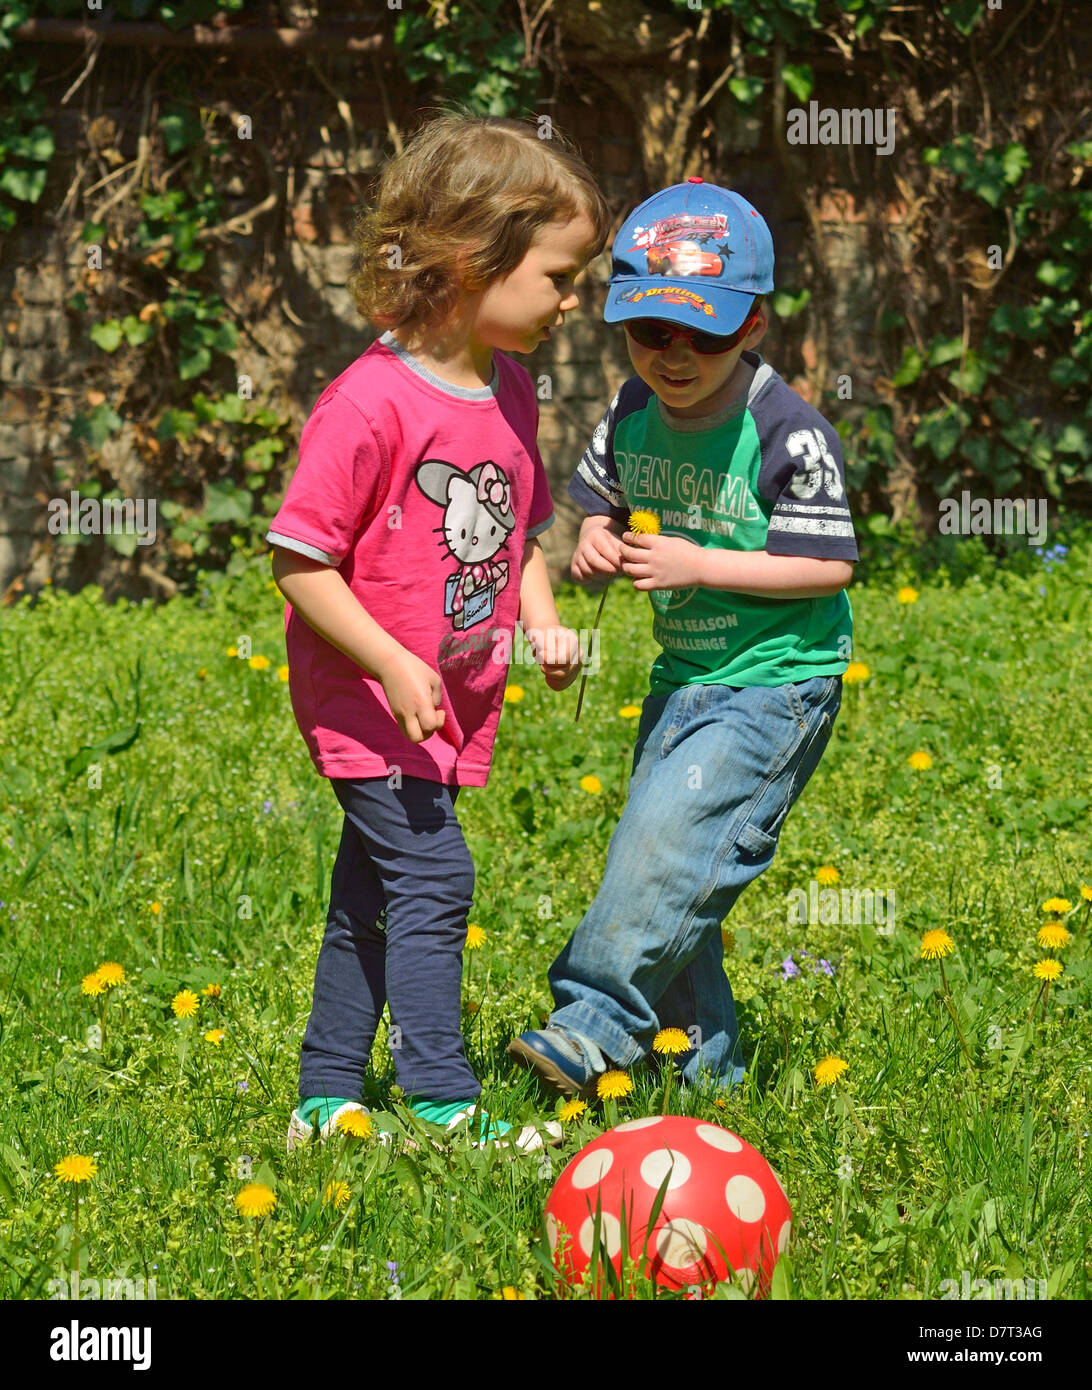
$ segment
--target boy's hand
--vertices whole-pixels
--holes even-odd
[[[660,535],[636,534],[628,531],[623,534],[621,546],[622,568],[624,573],[634,580],[634,588],[643,591],[658,589],[681,589],[702,585],[704,581],[703,565],[704,551],[700,546],[682,537]]]
[[[578,582],[583,582],[597,575],[621,573],[621,539],[609,525],[609,518],[586,518],[582,525],[577,547],[571,561],[571,573]]]
[[[391,659],[378,674],[390,707],[404,734],[414,743],[420,743],[442,728],[446,715],[441,707],[442,683],[439,674],[409,651],[404,650]]]
[[[529,630],[526,635],[542,671],[547,684],[552,690],[561,691],[571,684],[580,672],[581,666],[580,644],[578,635],[574,630],[562,627],[541,630]]]

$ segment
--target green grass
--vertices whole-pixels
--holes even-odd
[[[74,1262],[73,1197],[51,1174],[66,1153],[94,1154],[99,1173],[80,1193],[79,1260],[84,1276],[156,1278],[158,1298],[230,1298],[264,1296],[484,1298],[510,1285],[530,1298],[557,1297],[540,1220],[559,1169],[605,1122],[594,1109],[575,1124],[548,1164],[450,1147],[395,1154],[366,1139],[286,1154],[283,1148],[342,812],[312,768],[276,669],[283,660],[283,606],[262,565],[166,606],[103,605],[99,590],[45,595],[2,614],[0,705],[6,716],[0,816],[0,1069],[7,1097],[0,1120],[0,1295],[42,1298]],[[1088,915],[1078,890],[1092,881],[1089,816],[1092,721],[1088,646],[1092,565],[1085,534],[1050,576],[1030,553],[996,567],[977,541],[961,543],[949,568],[928,567],[915,605],[897,604],[895,575],[853,586],[857,659],[868,664],[871,679],[846,691],[833,742],[783,830],[774,866],[745,892],[726,923],[726,966],[738,1003],[749,1078],[727,1099],[672,1090],[673,1105],[739,1132],[782,1174],[796,1217],[777,1292],[801,1298],[938,1298],[942,1279],[1044,1279],[1053,1298],[1089,1297],[1087,1154],[1091,1092]],[[486,944],[469,956],[467,1047],[492,1112],[514,1121],[556,1105],[503,1055],[508,1038],[549,1011],[545,970],[596,892],[636,727],[616,711],[644,696],[653,647],[645,598],[616,585],[604,609],[602,666],[574,728],[575,688],[555,696],[532,667],[512,668],[526,698],[505,708],[489,787],[462,792],[458,809],[477,867],[475,910]],[[842,885],[895,895],[895,931],[887,936],[866,923],[792,925],[786,903],[825,864],[838,868]],[[1075,903],[1063,976],[1029,1026],[1042,902],[1058,894]],[[81,995],[81,978],[107,959],[123,964],[128,981],[106,998],[106,1052],[87,1042],[100,1002]],[[956,941],[945,968],[973,1067],[937,991],[939,967],[919,959],[920,934],[940,926]],[[276,1189],[274,1215],[248,1224],[232,1205],[248,1174]],[[816,1088],[811,1068],[828,1051],[850,1063],[844,1087],[869,1136],[863,1141],[837,1087]],[[398,1113],[389,1054],[380,1035],[365,1099]],[[638,1069],[619,1118],[655,1112],[663,1099],[655,1071]],[[567,586],[558,597],[565,622],[590,626],[596,599]],[[221,984],[191,1023],[173,1017],[174,994]],[[244,635],[272,664],[260,671],[224,653]],[[321,1201],[332,1175],[351,1188],[346,1209]],[[924,773],[906,762],[920,748],[934,760]],[[786,979],[780,964],[791,952],[802,973]],[[227,1030],[219,1047],[203,1040],[210,1027]],[[603,783],[597,795],[578,785],[590,773]]]

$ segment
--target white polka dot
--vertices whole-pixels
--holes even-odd
[[[741,1140],[735,1135],[719,1127],[708,1124],[700,1124],[696,1131],[698,1137],[711,1146],[727,1152],[740,1152],[743,1146]]]
[[[614,1132],[627,1132],[634,1131],[646,1128],[661,1122],[663,1116],[651,1116],[636,1119],[620,1124],[616,1126]]]
[[[620,1221],[608,1212],[601,1212],[599,1217],[600,1223],[600,1251],[605,1250],[607,1257],[612,1258],[619,1254],[621,1243]],[[590,1215],[581,1226],[579,1237],[579,1244],[585,1255],[590,1259],[594,1248],[594,1238],[595,1220],[594,1215]]]
[[[581,1159],[572,1172],[571,1177],[572,1185],[578,1189],[590,1188],[599,1182],[611,1168],[614,1156],[609,1149],[604,1148],[591,1152]]]
[[[791,1232],[792,1223],[791,1219],[784,1222],[779,1233],[777,1243],[777,1249],[779,1254],[784,1252],[787,1248]]]
[[[750,1269],[745,1267],[735,1271],[734,1282],[741,1288],[743,1292],[749,1294],[754,1286],[756,1279],[755,1273]]]
[[[682,1270],[691,1267],[703,1259],[707,1246],[707,1233],[701,1225],[684,1218],[668,1221],[657,1234],[657,1249],[660,1258],[665,1265]]]
[[[558,1240],[558,1225],[556,1220],[552,1213],[547,1213],[545,1219],[547,1233],[549,1246],[552,1254],[556,1251]]]
[[[672,1174],[668,1183],[668,1190],[676,1189],[683,1185],[690,1177],[691,1167],[689,1160],[682,1154],[667,1148],[662,1148],[649,1153],[641,1163],[640,1174],[643,1180],[652,1188],[658,1191],[668,1173]]]
[[[758,1222],[765,1211],[766,1202],[762,1189],[751,1177],[738,1173],[727,1182],[725,1190],[725,1195],[728,1207],[739,1220],[745,1222]]]

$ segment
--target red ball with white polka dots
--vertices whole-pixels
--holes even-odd
[[[788,1244],[793,1209],[775,1172],[758,1151],[727,1129],[689,1117],[653,1116],[625,1122],[588,1143],[568,1164],[551,1190],[545,1209],[546,1228],[555,1266],[570,1284],[604,1283],[590,1272],[598,1207],[599,1260],[609,1260],[621,1278],[623,1229],[628,1250],[629,1275],[642,1271],[664,1287],[699,1289],[708,1295],[717,1283],[730,1280],[748,1295],[766,1296],[776,1261]],[[667,1179],[662,1206],[651,1222],[655,1199]]]

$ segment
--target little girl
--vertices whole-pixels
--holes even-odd
[[[561,691],[580,671],[578,635],[560,624],[538,535],[553,522],[552,500],[536,442],[538,407],[529,374],[504,353],[531,353],[578,304],[573,280],[606,243],[610,214],[583,161],[555,138],[544,141],[522,122],[446,114],[426,124],[381,174],[375,205],[359,219],[359,267],[348,283],[359,311],[387,331],[322,392],[303,431],[296,472],[266,537],[274,550],[273,575],[285,599],[290,691],[295,717],[319,774],[329,778],[345,815],[309,1019],[302,1047],[298,1107],[292,1116],[287,1147],[330,1133],[344,1111],[361,1110],[362,1082],[385,1002],[397,1080],[418,1117],[451,1128],[472,1116],[483,1141],[496,1139],[511,1127],[476,1111],[481,1088],[465,1057],[460,1021],[462,959],[475,872],[454,808],[459,786],[487,784],[517,617],[529,634],[548,686]],[[541,1131],[529,1125],[514,1139],[519,1149],[541,1148]]]

